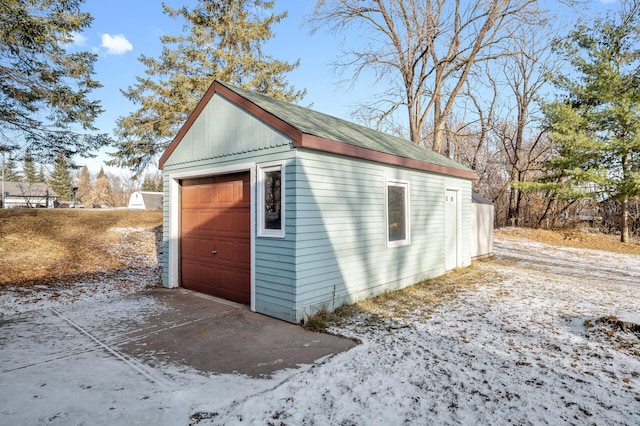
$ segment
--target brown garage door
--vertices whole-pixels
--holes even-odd
[[[181,196],[181,283],[183,287],[245,304],[250,304],[250,181],[248,172],[213,177],[183,180]]]

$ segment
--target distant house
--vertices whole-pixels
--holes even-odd
[[[163,192],[155,192],[137,191],[131,194],[128,206],[129,209],[161,210],[163,207]]]
[[[0,202],[3,208],[53,208],[57,194],[45,183],[15,182],[4,182],[4,197],[1,197]]]
[[[387,291],[405,287],[471,264],[471,183],[478,176],[473,170],[412,142],[318,112],[216,81],[200,101],[160,160],[159,168],[164,171],[165,198],[163,283],[167,288],[180,286],[248,305],[254,311],[296,323],[322,309],[330,309]]]

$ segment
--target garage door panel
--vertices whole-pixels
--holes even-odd
[[[217,245],[216,241],[202,241],[198,246],[198,252],[199,260],[205,263],[214,262],[215,260],[213,251],[216,249]]]
[[[217,273],[219,278],[220,284],[216,289],[216,296],[242,303],[243,300],[250,298],[250,295],[248,289],[244,289],[242,285],[245,280],[250,277],[238,273],[238,271],[234,269],[229,269],[222,267],[217,270]]]
[[[249,269],[250,265],[251,246],[250,241],[237,241],[235,250],[238,254],[239,252],[239,256],[240,257],[236,258],[236,262],[241,265],[245,269]]]
[[[216,261],[227,262],[234,264],[248,264],[250,261],[250,240],[244,241],[240,241],[229,238],[220,238],[214,243],[217,251],[216,257]]]
[[[250,189],[249,172],[201,179],[186,180],[182,182],[181,227],[181,286],[245,304],[250,303],[250,255],[251,251],[250,240],[251,231],[250,216]],[[212,254],[212,250],[217,250],[217,254]]]
[[[231,209],[227,210],[219,211],[215,218],[212,222],[214,228],[214,232],[218,233],[219,235],[223,235],[227,234],[236,236],[235,232],[234,221],[234,216],[237,214],[234,210]]]
[[[208,184],[202,186],[198,188],[198,207],[206,207],[213,208],[216,206],[217,190],[215,184]]]
[[[206,208],[198,211],[198,219],[199,224],[198,231],[203,234],[215,235],[216,231],[216,221],[219,213],[216,209]]]
[[[239,185],[235,182],[222,182],[217,186],[216,201],[216,205],[220,207],[233,207],[238,201],[238,196],[243,194],[238,194],[237,188]]]
[[[215,275],[215,268],[211,265],[206,265],[199,261],[183,260],[183,272],[182,274],[183,284],[188,283],[192,285],[195,284],[204,283],[203,277],[211,277]]]
[[[216,245],[216,241],[213,239],[200,236],[195,236],[191,237],[183,237],[182,242],[182,256],[185,258],[197,258],[201,259],[210,258],[213,256],[211,252]]]
[[[250,207],[250,196],[251,186],[249,181],[247,180],[247,181],[242,183],[244,184],[240,186],[237,189],[243,193],[238,197],[240,207],[245,207],[247,210],[247,215]]]
[[[250,215],[250,211],[240,212],[235,215],[234,220],[235,218],[234,227],[235,231],[241,233],[246,234],[250,234],[251,228]]]
[[[182,208],[190,208],[199,204],[197,199],[198,193],[197,188],[193,187],[182,187],[181,198]]]
[[[197,232],[199,227],[199,215],[195,212],[188,210],[184,210],[181,218],[182,222],[182,235],[184,236],[189,235],[194,232]]]
[[[194,256],[197,256],[198,248],[198,240],[191,238],[183,237],[181,249],[182,249],[182,258],[186,258]]]
[[[235,241],[228,239],[221,238],[217,241],[216,246],[217,253],[216,256],[216,263],[226,263],[230,262],[233,263],[236,258],[235,247]]]

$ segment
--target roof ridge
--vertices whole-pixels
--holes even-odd
[[[473,172],[473,170],[449,158],[404,138],[359,124],[296,104],[271,97],[264,94],[246,89],[224,82],[216,80],[217,83],[221,85],[303,133],[387,154],[403,157],[408,159],[421,161],[469,172]],[[333,127],[327,126],[334,123]]]

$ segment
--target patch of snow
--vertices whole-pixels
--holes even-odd
[[[495,240],[496,259],[475,264],[495,274],[473,290],[464,291],[435,309],[422,308],[378,319],[364,313],[331,331],[362,340],[362,344],[344,353],[317,361],[314,365],[279,372],[270,379],[253,379],[237,375],[206,375],[183,366],[166,364],[149,365],[114,351],[112,344],[129,337],[119,333],[118,322],[145,317],[166,308],[161,305],[108,296],[96,284],[93,296],[78,296],[67,304],[41,300],[33,302],[35,310],[23,313],[20,302],[11,302],[18,292],[0,293],[0,300],[6,321],[0,320],[0,421],[4,424],[233,424],[351,424],[356,425],[431,424],[640,424],[640,337],[614,329],[596,320],[603,317],[636,318],[640,308],[640,259],[635,256],[577,249],[559,248],[523,240]],[[142,280],[156,280],[158,271],[144,272]],[[89,311],[73,308],[80,304],[94,308]]]
[[[138,291],[150,286],[157,286],[161,280],[161,268],[159,264],[161,257],[160,233],[148,229],[131,227],[129,228],[112,228],[108,230],[122,235],[121,243],[113,246],[113,251],[123,261],[126,266],[116,270],[104,270],[89,274],[71,283],[56,283],[49,285],[35,285],[31,286],[5,285],[0,291],[0,320],[3,316],[46,308],[53,308],[86,301],[107,302]]]

